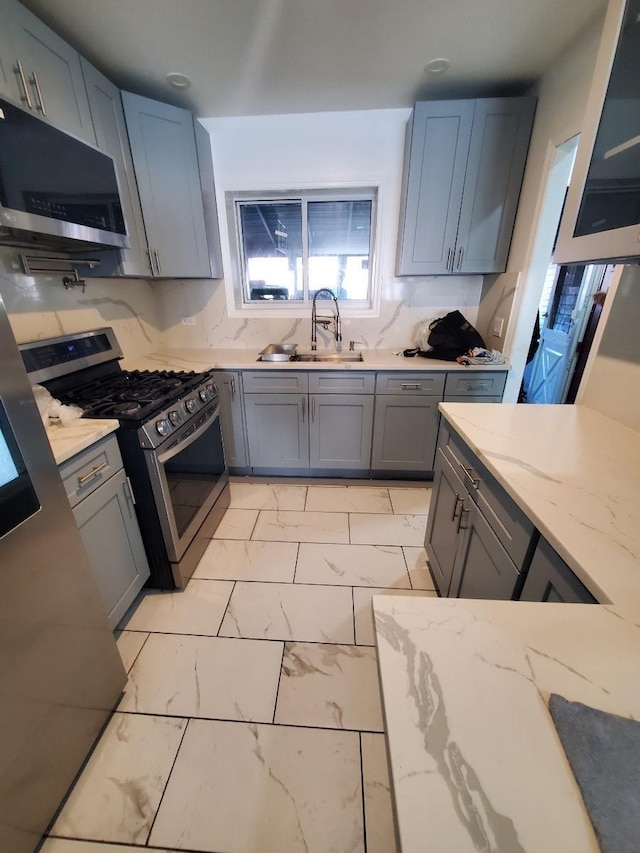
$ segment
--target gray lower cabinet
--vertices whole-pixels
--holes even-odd
[[[373,441],[371,460],[372,470],[386,470],[408,472],[429,472],[433,470],[437,431],[439,397],[384,395],[376,395]]]
[[[357,394],[352,395],[338,394],[311,394],[309,398],[310,414],[309,428],[310,446],[309,464],[311,468],[367,470],[371,467],[371,440],[373,421],[373,395]]]
[[[0,0],[0,14],[2,34],[0,38],[0,49],[4,53],[1,59],[0,88],[11,98],[21,103],[24,108],[46,119],[63,130],[73,133],[88,142],[95,145],[96,140],[81,68],[80,57],[76,50],[72,47],[21,4],[12,0]]]
[[[597,603],[597,601],[545,539],[541,538],[535,552],[519,600],[540,602]]]
[[[242,401],[242,383],[240,373],[236,371],[214,373],[214,383],[218,390],[220,397],[220,416],[224,449],[226,462],[230,469],[246,468],[248,463],[247,458],[246,439]]]
[[[109,436],[60,466],[60,471],[70,503],[105,605],[111,627],[116,626],[144,584],[150,572],[138,524],[130,486],[122,465],[122,461],[115,436]]]
[[[528,565],[537,536],[532,523],[499,485],[460,438],[443,425],[436,457],[433,492],[427,524],[425,546],[433,578],[440,594],[444,596],[509,600],[518,596],[524,571]]]
[[[244,393],[244,402],[250,465],[254,468],[285,469],[306,469],[309,465],[308,393]]]

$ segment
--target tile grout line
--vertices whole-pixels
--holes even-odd
[[[271,724],[276,726],[276,714],[279,696],[279,692],[280,686],[282,679],[282,675],[284,663],[284,657],[286,649],[286,642],[282,642],[282,652],[281,663],[278,676],[278,681],[275,698],[272,719]]]
[[[220,622],[217,631],[213,636],[218,637],[220,636],[220,631],[227,613],[228,609],[230,605],[233,594],[235,591],[235,587],[238,582],[234,580],[232,588]],[[195,635],[198,636],[210,636],[208,635]]]
[[[410,589],[414,589],[413,585],[413,581],[409,569],[409,565],[406,553],[404,547],[402,547],[402,551],[403,557],[405,564],[408,578],[410,587]]]
[[[166,791],[170,781],[181,748],[183,743],[192,718],[182,716],[181,718],[186,720],[186,724],[179,744],[173,759],[170,770],[159,801],[145,841],[145,847],[148,847],[149,841],[156,821],[164,799]],[[142,715],[145,716],[156,716],[154,715]]]
[[[363,733],[361,731],[358,733],[359,737],[360,765],[361,787],[361,800],[363,828],[363,845],[365,853],[366,853],[368,847],[367,842],[366,812],[365,803],[365,791],[364,768],[363,741],[362,737]]]
[[[293,579],[291,583],[294,584],[296,583],[296,577],[299,559],[300,557],[300,549],[301,543],[297,543],[297,547],[296,556],[294,567]]]

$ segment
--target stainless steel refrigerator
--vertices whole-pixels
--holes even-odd
[[[84,550],[4,307],[0,297],[0,850],[21,853],[34,849],[120,695],[126,677],[87,556]]]

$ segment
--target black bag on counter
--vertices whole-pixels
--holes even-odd
[[[428,339],[428,345],[433,349],[426,351],[420,351],[419,355],[423,357],[442,360],[453,361],[475,347],[485,348],[485,343],[478,331],[473,327],[459,311],[455,310],[442,317],[435,320],[429,325],[430,333]]]

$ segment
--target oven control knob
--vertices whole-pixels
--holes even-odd
[[[179,426],[183,421],[183,417],[181,412],[177,410],[172,410],[174,411],[170,411],[168,416],[170,421],[173,426]]]
[[[168,420],[163,419],[156,422],[156,430],[160,436],[167,436],[171,433],[172,429],[171,424]]]
[[[208,402],[211,398],[210,392],[208,388],[204,388],[199,391],[199,396],[201,401],[204,403]]]
[[[198,409],[198,401],[194,398],[190,398],[185,401],[184,405],[187,412],[191,414],[195,413]]]

